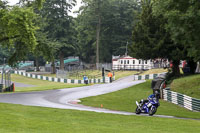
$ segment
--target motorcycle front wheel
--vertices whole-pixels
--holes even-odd
[[[156,107],[152,107],[149,112],[150,117],[151,116],[155,114],[157,110],[157,108]]]
[[[135,111],[136,114],[140,114],[141,112],[140,108],[137,107]]]

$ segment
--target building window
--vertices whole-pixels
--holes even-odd
[[[126,64],[126,60],[124,60],[124,64]]]
[[[123,64],[123,60],[121,60],[121,64]]]
[[[129,64],[129,60],[127,60],[127,64]]]
[[[141,60],[139,60],[139,64],[141,64]]]
[[[135,60],[133,60],[133,64],[135,64]]]
[[[147,64],[147,60],[145,60],[145,64]]]

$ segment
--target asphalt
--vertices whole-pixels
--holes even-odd
[[[87,97],[100,95],[120,90],[138,84],[145,82],[144,80],[137,81],[133,81],[133,76],[129,76],[121,79],[109,84],[97,84],[90,86],[81,87],[73,88],[69,88],[56,90],[52,90],[36,92],[15,93],[12,93],[0,94],[0,103],[5,103],[18,104],[30,106],[36,106],[54,108],[65,109],[69,109],[87,111],[99,112],[104,113],[108,113],[126,115],[136,115],[135,113],[109,110],[107,109],[90,107],[79,104],[76,104],[78,99],[84,98]],[[171,118],[182,119],[191,119],[189,118],[180,118],[172,116],[158,115],[154,115],[153,117]],[[141,114],[141,115],[150,117],[146,114]],[[200,119],[193,119],[196,120],[200,120]]]

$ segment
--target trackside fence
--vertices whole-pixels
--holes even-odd
[[[164,100],[175,104],[179,105],[192,111],[196,111],[199,112],[200,110],[200,99],[193,98],[186,95],[181,94],[176,92],[171,91],[167,89],[164,89],[163,92],[163,96]]]
[[[154,74],[140,75],[134,75],[134,80],[143,80],[154,79],[159,76],[164,74],[166,73],[157,73],[159,74]]]
[[[55,82],[67,83],[76,84],[84,84],[84,80],[73,79],[69,79],[61,78],[51,77],[40,75],[39,75],[28,73],[21,71],[15,71],[14,73],[19,75],[31,78],[37,79],[50,81]],[[88,83],[108,83],[110,82],[109,77],[104,77],[101,79],[90,79],[89,78]]]
[[[14,71],[14,73],[19,75],[31,78],[37,79],[50,81],[55,82],[67,83],[78,84],[84,84],[84,80],[72,79],[61,78],[51,77],[40,75],[35,74],[27,73],[24,71]],[[158,76],[162,75],[164,73],[158,73],[160,74],[156,74],[142,75],[132,75],[134,76],[134,80],[143,80],[154,79]],[[104,77],[101,79],[90,79],[89,78],[88,83],[109,83],[111,82],[109,78],[110,77]]]

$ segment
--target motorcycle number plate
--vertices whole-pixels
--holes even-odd
[[[148,103],[147,107],[149,107],[153,104],[150,103]]]

